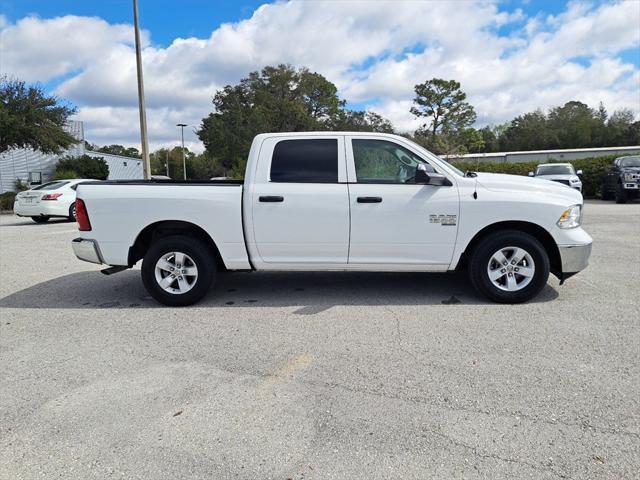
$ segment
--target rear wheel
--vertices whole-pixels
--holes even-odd
[[[214,280],[216,269],[216,262],[209,247],[200,240],[182,236],[171,236],[159,240],[151,245],[143,260],[142,269],[142,279],[145,287],[151,296],[159,302],[171,306],[185,306],[195,303],[205,296]]]
[[[623,187],[621,183],[616,184],[615,198],[615,202],[619,204],[623,204],[627,202],[627,192]]]
[[[537,239],[530,235],[519,231],[501,231],[488,236],[479,243],[472,255],[469,268],[471,281],[477,291],[493,301],[501,303],[519,303],[527,301],[536,296],[546,284],[549,275],[550,265],[548,256],[543,246]]]
[[[49,216],[35,216],[30,218],[36,223],[40,224],[48,222],[50,218]]]
[[[70,221],[76,221],[76,202],[72,203],[69,209],[69,213],[68,218]]]

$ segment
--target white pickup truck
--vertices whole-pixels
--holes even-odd
[[[174,306],[190,305],[205,296],[220,270],[355,271],[407,271],[444,272],[466,267],[473,285],[482,294],[495,302],[514,303],[530,300],[545,286],[550,271],[562,281],[587,267],[593,239],[581,228],[583,200],[579,192],[565,185],[526,177],[461,171],[406,138],[389,134],[341,132],[259,134],[251,145],[244,181],[112,181],[80,184],[76,206],[80,236],[71,243],[78,259],[111,266],[102,272],[111,273],[131,267],[142,259],[142,280],[149,293],[161,303]]]

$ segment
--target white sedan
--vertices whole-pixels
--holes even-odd
[[[37,223],[43,223],[48,221],[52,217],[60,217],[67,218],[72,221],[75,221],[76,212],[75,207],[77,186],[82,183],[95,180],[87,179],[72,179],[68,180],[57,180],[43,184],[29,190],[17,193],[14,204],[14,213],[19,216],[26,217],[30,217]]]

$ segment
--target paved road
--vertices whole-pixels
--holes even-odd
[[[225,274],[203,304],[186,309],[162,309],[145,294],[136,270],[104,278],[93,265],[75,261],[68,242],[75,236],[73,223],[38,224],[5,215],[0,219],[0,479],[61,478],[210,479],[455,478],[576,478],[636,478],[640,469],[640,267],[640,204],[591,203],[586,207],[586,228],[596,240],[590,268],[560,287],[554,277],[536,302],[515,306],[490,305],[473,292],[463,276],[411,274]]]

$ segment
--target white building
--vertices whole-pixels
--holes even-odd
[[[0,154],[0,193],[16,190],[15,185],[17,179],[27,182],[39,181],[44,182],[49,180],[53,174],[57,162],[63,157],[67,156],[78,157],[85,154],[92,157],[102,157],[108,165],[109,171],[108,180],[123,179],[143,179],[142,159],[133,158],[91,151],[85,148],[83,122],[79,121],[73,121],[68,124],[67,129],[80,142],[59,154],[46,154],[30,149],[14,149]]]

